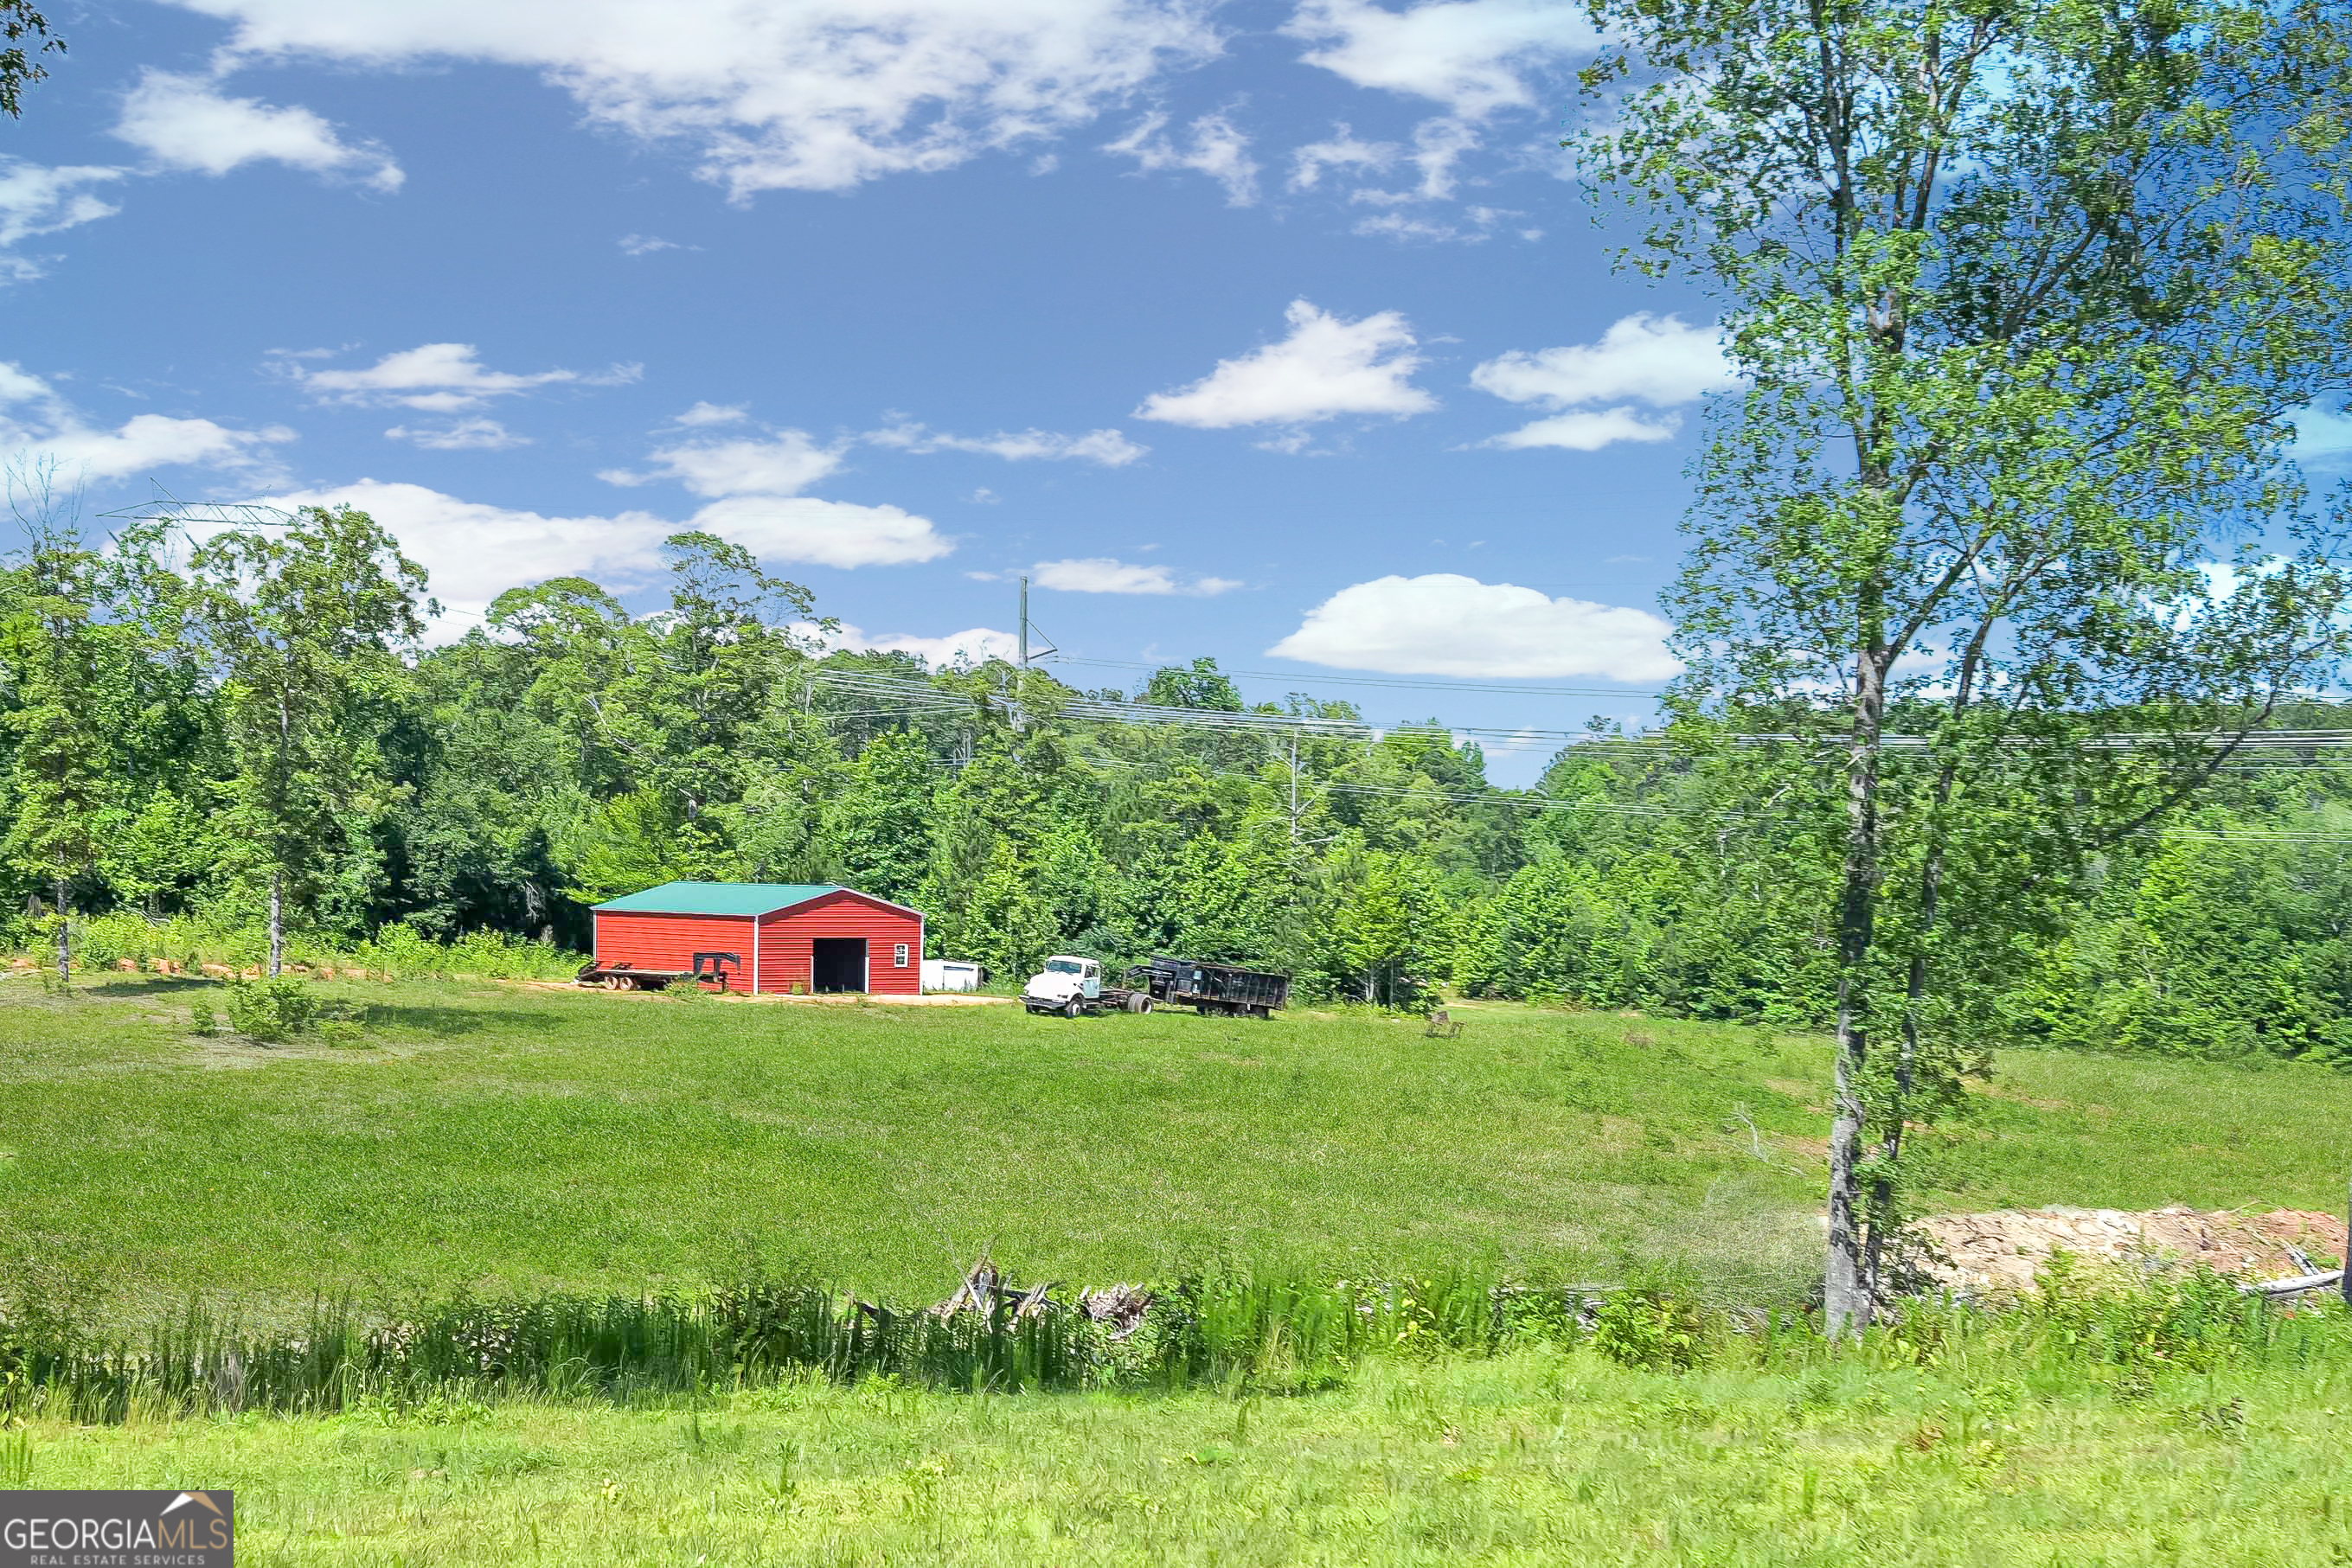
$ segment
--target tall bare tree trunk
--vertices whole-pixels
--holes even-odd
[[[68,899],[68,885],[67,877],[59,876],[56,882],[58,923],[57,935],[57,960],[60,985],[70,985],[70,937]]]
[[[280,975],[284,945],[283,871],[273,869],[268,903],[268,974],[274,978]]]
[[[1832,1337],[1859,1331],[1870,1322],[1872,1305],[1865,1253],[1861,1187],[1864,1116],[1863,1084],[1871,1049],[1862,984],[1871,948],[1878,870],[1876,800],[1885,702],[1885,657],[1874,645],[1857,660],[1853,735],[1848,767],[1848,827],[1839,906],[1834,1112],[1830,1145],[1829,1220],[1823,1280],[1826,1328]]]

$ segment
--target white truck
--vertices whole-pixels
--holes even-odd
[[[1099,961],[1080,956],[1058,955],[1047,958],[1044,969],[1026,982],[1021,998],[1025,1010],[1033,1014],[1054,1013],[1072,1019],[1113,1010],[1149,1013],[1153,1003],[1149,992],[1103,985]]]

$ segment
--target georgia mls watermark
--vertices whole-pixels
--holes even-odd
[[[0,1568],[232,1568],[234,1556],[234,1496],[230,1490],[204,1491],[138,1490],[0,1490]]]

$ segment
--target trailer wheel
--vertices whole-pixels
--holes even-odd
[[[602,987],[610,991],[618,991],[625,988],[626,983],[623,977],[617,975],[606,974],[601,980]]]
[[[1151,999],[1147,994],[1134,993],[1128,998],[1126,1004],[1127,1010],[1139,1014],[1149,1013],[1151,1009]]]

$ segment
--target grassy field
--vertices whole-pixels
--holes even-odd
[[[296,1297],[346,1289],[367,1300],[558,1285],[623,1290],[738,1275],[751,1254],[848,1285],[914,1296],[941,1291],[986,1242],[1021,1277],[1096,1281],[1147,1276],[1212,1257],[1391,1271],[1461,1260],[1525,1278],[1613,1278],[1622,1250],[1685,1253],[1727,1290],[1761,1295],[1801,1288],[1819,1194],[1822,1044],[1761,1030],[1496,1006],[1471,1008],[1460,1040],[1429,1040],[1414,1021],[1305,1011],[1265,1024],[1167,1014],[1067,1022],[1000,1007],[907,1009],[620,996],[478,981],[329,986],[369,1016],[365,1045],[269,1047],[192,1033],[189,1007],[205,983],[124,977],[58,997],[16,979],[0,996],[0,1247],[74,1262],[105,1288],[170,1295],[194,1287]],[[2329,1072],[2019,1052],[2008,1055],[1958,1142],[1958,1203],[2334,1207],[2341,1198],[2352,1082]]]
[[[1624,1371],[1586,1352],[1533,1351],[1486,1362],[1371,1362],[1345,1390],[1307,1397],[942,1395],[873,1381],[845,1388],[810,1381],[699,1401],[638,1406],[436,1403],[404,1412],[375,1406],[332,1418],[145,1421],[97,1428],[37,1418],[15,1438],[19,1474],[33,1485],[235,1487],[241,1563],[461,1563],[1615,1564],[2000,1565],[2340,1563],[2352,1550],[2352,1500],[2345,1490],[2352,1368],[2174,1375],[2125,1392],[2095,1378],[2037,1382],[2009,1365],[1875,1368],[1853,1361],[1801,1373]]]
[[[751,1260],[917,1301],[935,1298],[985,1242],[1023,1279],[1131,1280],[1218,1258],[1385,1280],[1458,1263],[1491,1278],[1612,1279],[1633,1253],[1687,1260],[1718,1299],[1794,1300],[1815,1260],[1824,1046],[1775,1031],[1499,1006],[1467,1008],[1461,1039],[1432,1041],[1410,1020],[1305,1011],[1265,1025],[1175,1016],[1033,1020],[1012,1008],[902,1009],[619,996],[477,981],[330,986],[367,1018],[362,1044],[268,1046],[193,1031],[205,983],[123,977],[54,996],[20,978],[0,992],[0,1291],[87,1323],[137,1323],[193,1291],[233,1296],[257,1318],[343,1291],[364,1306],[567,1288],[624,1294],[741,1278]],[[2313,1564],[2352,1558],[2352,1497],[2344,1494],[2352,1333],[2328,1326],[2301,1350],[2195,1357],[2125,1332],[2120,1360],[2045,1323],[1991,1340],[1762,1353],[1726,1317],[1698,1371],[1633,1371],[1580,1345],[1517,1337],[1498,1356],[1382,1348],[1318,1379],[1266,1382],[1247,1356],[1187,1393],[955,1394],[874,1375],[845,1385],[791,1369],[682,1394],[621,1381],[561,1398],[467,1382],[370,1385],[336,1415],[209,1414],[136,1393],[122,1421],[0,1371],[0,1487],[232,1486],[249,1563],[1045,1563]],[[1956,1205],[2334,1206],[2352,1120],[2352,1082],[2326,1071],[2013,1052],[1951,1137]]]

